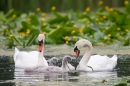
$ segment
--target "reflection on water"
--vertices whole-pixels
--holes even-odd
[[[14,72],[15,76],[14,75],[15,79],[24,79],[22,78],[27,79],[44,79],[42,80],[47,81],[60,80],[65,80],[65,82],[68,78],[68,73],[41,73],[33,72],[29,72],[27,73],[23,71],[25,70],[21,69],[16,68],[15,70],[17,71]]]
[[[0,56],[0,80],[7,80],[14,79],[14,63],[11,57],[7,56]]]
[[[117,63],[116,69],[118,73],[117,72],[118,76],[118,77],[125,76],[130,76],[130,55],[121,55],[117,56],[120,58],[117,60],[118,65]],[[124,58],[121,58],[122,57]]]
[[[103,86],[105,85],[110,86],[114,85],[117,81],[123,77],[129,77],[130,75],[130,68],[129,70],[130,64],[130,59],[129,57],[130,55],[118,55],[118,63],[115,69],[111,72],[81,72],[73,71],[66,73],[59,74],[59,73],[25,73],[23,69],[19,69],[14,67],[14,65],[13,58],[9,56],[0,56],[0,86],[9,86],[26,85],[31,85],[35,86],[46,85],[53,86],[51,85],[58,86],[65,86],[69,85],[74,86],[81,86],[85,85],[92,86],[101,86],[101,83]],[[74,60],[73,58],[72,63],[75,67],[78,63],[77,60]],[[57,63],[58,66],[61,66],[61,59],[60,62]],[[105,82],[102,81],[105,80]]]

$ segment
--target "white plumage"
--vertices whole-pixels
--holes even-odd
[[[87,46],[87,48],[86,52],[83,56],[79,63],[79,64],[76,69],[78,70],[85,71],[92,71],[92,69],[95,71],[112,71],[115,67],[117,63],[117,55],[114,55],[114,56],[110,58],[106,55],[103,56],[99,55],[95,55],[91,56],[92,50],[93,48],[91,42],[87,41],[89,40],[82,39],[76,42],[74,51],[76,52],[77,57],[78,57],[80,49],[81,48],[84,46]],[[90,68],[91,66],[93,68]],[[88,67],[89,65],[90,67]]]
[[[42,49],[39,51],[29,51],[31,52],[19,51],[15,46],[15,50],[14,57],[15,67],[21,68],[32,67],[37,65],[44,66],[48,66],[48,64],[45,58],[44,57],[44,41],[45,39],[44,34],[39,34],[38,38],[38,42],[39,40],[42,44],[39,45],[39,49]],[[40,59],[43,58],[42,60]]]

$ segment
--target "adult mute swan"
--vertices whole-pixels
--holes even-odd
[[[117,63],[117,55],[112,56],[114,57],[109,58],[108,56],[104,55],[105,56],[95,55],[91,56],[92,51],[93,47],[90,41],[89,41],[85,39],[80,39],[80,40],[76,42],[74,49],[74,52],[76,52],[76,58],[78,58],[80,53],[80,49],[84,46],[88,47],[87,48],[86,52],[83,56],[79,63],[79,64],[76,69],[78,70],[85,71],[92,71],[93,68],[94,71],[112,71],[116,65]],[[92,70],[91,68],[89,67],[92,67]]]
[[[51,73],[58,73],[67,72],[68,71],[67,67],[68,69],[67,63],[71,61],[71,57],[67,55],[65,56],[64,57],[62,61],[62,67],[50,66],[46,67],[42,66],[36,66],[28,68],[25,68],[24,71],[27,72],[38,72]]]
[[[37,66],[48,66],[48,64],[45,58],[44,57],[44,46],[45,38],[44,34],[39,34],[38,37],[39,47],[39,51],[29,51],[31,52],[19,51],[16,47],[15,50],[14,57],[15,67],[22,68],[30,67]]]

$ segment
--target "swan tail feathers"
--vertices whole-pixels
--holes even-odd
[[[15,46],[15,53],[18,52],[20,52]]]
[[[118,59],[117,55],[113,55],[113,57],[111,58],[113,61],[117,61],[117,57]]]
[[[17,55],[20,51],[15,47],[14,59],[14,63],[16,61],[16,57]]]

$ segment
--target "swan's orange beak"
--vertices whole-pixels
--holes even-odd
[[[76,54],[76,58],[78,58],[80,53],[80,50],[78,50],[77,45],[74,49],[74,51]]]
[[[43,47],[43,44],[39,45],[39,52],[41,52]]]
[[[40,53],[43,49],[42,50],[43,46],[43,40],[39,41],[38,40],[39,46],[39,51]]]
[[[80,57],[79,56],[79,50],[77,50],[75,51],[76,55],[76,58]]]

